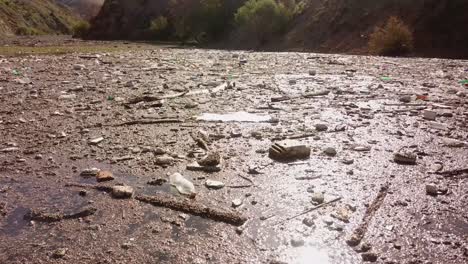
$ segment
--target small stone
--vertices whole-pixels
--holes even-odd
[[[122,249],[126,249],[126,250],[130,249],[132,245],[131,244],[131,243],[125,242],[127,243],[123,243],[121,246]]]
[[[336,156],[337,152],[335,148],[329,147],[327,147],[324,151],[325,154],[329,156]]]
[[[329,217],[325,217],[322,221],[328,226],[330,226],[334,223],[333,219]]]
[[[426,193],[427,195],[436,196],[438,195],[438,188],[434,185],[429,184],[425,186]]]
[[[356,234],[352,234],[346,241],[346,242],[348,245],[353,247],[359,245],[361,241],[361,240]]]
[[[133,195],[133,188],[130,186],[113,186],[112,189],[112,196],[115,198],[122,199],[131,198]]]
[[[344,164],[349,165],[354,163],[354,159],[343,159],[342,162]]]
[[[213,180],[207,180],[205,183],[206,187],[213,189],[220,189],[224,187],[226,185],[222,182]]]
[[[221,163],[221,157],[219,153],[217,152],[213,152],[211,153],[210,153],[206,156],[205,157],[198,161],[198,164],[202,166],[215,166]]]
[[[315,129],[318,131],[326,131],[328,130],[328,126],[325,124],[320,123],[315,125]]]
[[[242,205],[243,203],[241,199],[236,199],[232,201],[232,207],[235,208],[236,208]]]
[[[424,110],[423,115],[424,119],[431,120],[433,121],[436,120],[437,114],[437,112],[430,110]]]
[[[359,152],[366,152],[371,150],[372,149],[368,146],[357,146],[352,149]]]
[[[82,70],[86,69],[86,66],[82,64],[75,64],[73,67],[73,69],[79,71],[77,70]]]
[[[405,164],[412,165],[416,164],[416,160],[417,158],[416,154],[412,153],[412,152],[400,150],[400,151],[394,154],[394,161],[399,164]]]
[[[98,182],[109,181],[114,179],[112,172],[108,171],[99,171],[96,176],[96,179]]]
[[[287,160],[301,159],[305,159],[310,157],[311,149],[305,145],[300,143],[299,141],[293,140],[285,140],[283,141],[274,143],[269,150],[269,157],[273,159],[282,161]]]
[[[320,192],[316,192],[314,193],[313,193],[312,197],[312,201],[315,203],[320,204],[324,202],[324,194]]]
[[[68,248],[60,248],[56,250],[55,250],[52,255],[52,257],[57,259],[59,258],[63,258],[66,254],[68,250]]]
[[[89,142],[90,145],[96,145],[103,141],[105,139],[102,137],[97,137],[99,138],[90,139]]]
[[[315,226],[314,219],[312,218],[304,218],[302,222],[305,225],[309,227],[313,227]]]
[[[366,253],[362,253],[361,255],[364,262],[373,262],[377,261],[378,257],[375,253],[371,252],[364,252]]]
[[[406,103],[410,103],[411,101],[411,96],[407,95],[403,96],[402,95],[399,99],[400,101]]]
[[[309,75],[311,76],[315,76],[317,74],[316,70],[309,70]]]
[[[155,160],[155,164],[160,165],[169,165],[174,163],[175,161],[176,160],[172,157],[167,155],[162,155],[164,156],[156,157]]]
[[[96,177],[100,171],[100,169],[96,168],[87,168],[89,169],[84,169],[80,174],[80,176],[87,177]]]
[[[291,245],[294,247],[299,247],[304,246],[305,242],[302,238],[295,238],[291,239]]]

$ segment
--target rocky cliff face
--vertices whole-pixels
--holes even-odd
[[[57,2],[61,4],[69,7],[83,18],[88,20],[94,18],[98,13],[100,9],[104,2],[104,0],[56,0]]]
[[[465,12],[468,8],[468,0],[414,0],[410,1],[396,0],[309,0],[306,8],[303,13],[294,20],[285,34],[274,39],[264,45],[261,49],[276,50],[294,49],[327,52],[348,52],[365,53],[367,46],[368,37],[376,25],[381,25],[391,16],[399,16],[414,30],[417,55],[460,57],[468,57],[468,32],[465,27],[468,23],[468,17]],[[146,39],[145,31],[151,19],[161,14],[166,14],[169,0],[153,1],[143,0],[139,1],[131,0],[106,0],[100,13],[93,22],[90,38],[109,39]],[[252,48],[249,42],[232,37],[221,44],[217,47],[240,48]]]
[[[24,35],[49,34],[70,34],[72,25],[77,22],[77,18],[67,9],[50,0],[2,0],[0,3],[0,36],[15,35],[13,34]]]
[[[88,37],[94,39],[143,39],[147,37],[146,32],[151,20],[152,19],[167,12],[169,0],[147,1],[149,0],[106,0],[103,5],[97,17],[92,20],[91,30]]]

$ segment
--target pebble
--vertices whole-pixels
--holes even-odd
[[[99,138],[90,139],[89,142],[90,145],[96,145],[103,141],[105,139],[102,137],[97,137]]]
[[[324,151],[325,154],[329,156],[336,156],[337,152],[335,148],[329,147],[327,147]]]
[[[244,202],[240,199],[236,199],[232,201],[232,207],[236,208],[242,205],[243,203]]]
[[[343,159],[342,162],[343,164],[350,165],[354,163],[354,159]]]
[[[108,171],[99,171],[96,176],[96,179],[98,182],[109,181],[114,179],[112,172]]]
[[[315,192],[314,194],[313,192],[312,198],[312,202],[319,204],[323,203],[324,201],[324,194],[320,192]]]
[[[328,126],[325,124],[320,123],[315,125],[315,129],[318,131],[326,131],[328,130]]]
[[[412,165],[416,164],[416,160],[417,158],[416,154],[413,153],[408,151],[400,151],[396,153],[394,153],[394,160],[396,163],[403,164],[407,164]]]
[[[437,186],[429,184],[425,186],[426,193],[427,195],[436,196],[438,195],[438,190]]]
[[[207,180],[205,183],[206,187],[213,189],[220,189],[224,187],[226,185],[222,182],[213,180]]]
[[[60,248],[56,250],[55,250],[52,255],[52,257],[57,259],[59,258],[63,258],[66,254],[68,250],[68,248]]]
[[[315,226],[314,219],[312,218],[306,217],[308,218],[304,218],[302,222],[305,225],[309,227],[313,227]]]
[[[378,257],[375,253],[371,252],[364,252],[366,253],[362,253],[361,255],[364,262],[373,262],[377,261]]]
[[[305,242],[302,238],[295,238],[291,239],[291,245],[294,247],[299,247],[304,246]]]
[[[134,191],[132,187],[130,186],[113,186],[112,189],[112,196],[115,198],[121,199],[130,198],[133,196]]]
[[[155,160],[155,164],[160,165],[169,165],[175,162],[175,159],[173,157],[166,155],[162,155],[164,156],[156,157]]]
[[[437,114],[437,112],[430,110],[424,110],[423,115],[424,119],[431,120],[433,121],[436,120]]]

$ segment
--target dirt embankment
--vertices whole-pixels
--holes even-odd
[[[261,47],[250,41],[239,40],[231,36],[215,46],[222,48],[246,49],[257,48],[269,50],[301,50],[327,52],[366,53],[368,37],[376,25],[382,25],[389,16],[400,16],[414,30],[415,38],[415,56],[434,56],[468,58],[468,33],[464,27],[468,24],[468,16],[463,14],[468,8],[468,2],[463,0],[429,0],[401,1],[393,0],[371,1],[321,0],[309,0],[304,12],[292,21],[286,33],[271,40]],[[151,19],[161,14],[167,13],[168,1],[147,1],[144,5],[130,0],[107,0],[94,22],[88,38],[111,39],[144,39],[148,37],[145,31],[149,26]]]
[[[77,18],[70,10],[58,5],[50,0],[37,0],[33,1],[0,1],[0,36],[23,35],[52,34],[70,34],[72,25],[77,22]]]

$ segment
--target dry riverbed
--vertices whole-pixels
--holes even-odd
[[[468,61],[407,58],[402,59],[302,53],[262,53],[170,48],[128,43],[136,48],[71,50],[53,54],[15,56],[14,52],[0,58],[0,263],[315,263],[319,264],[372,262],[383,263],[468,263],[468,103]],[[295,140],[312,151],[307,158],[280,162],[269,157],[269,146],[286,139]]]

